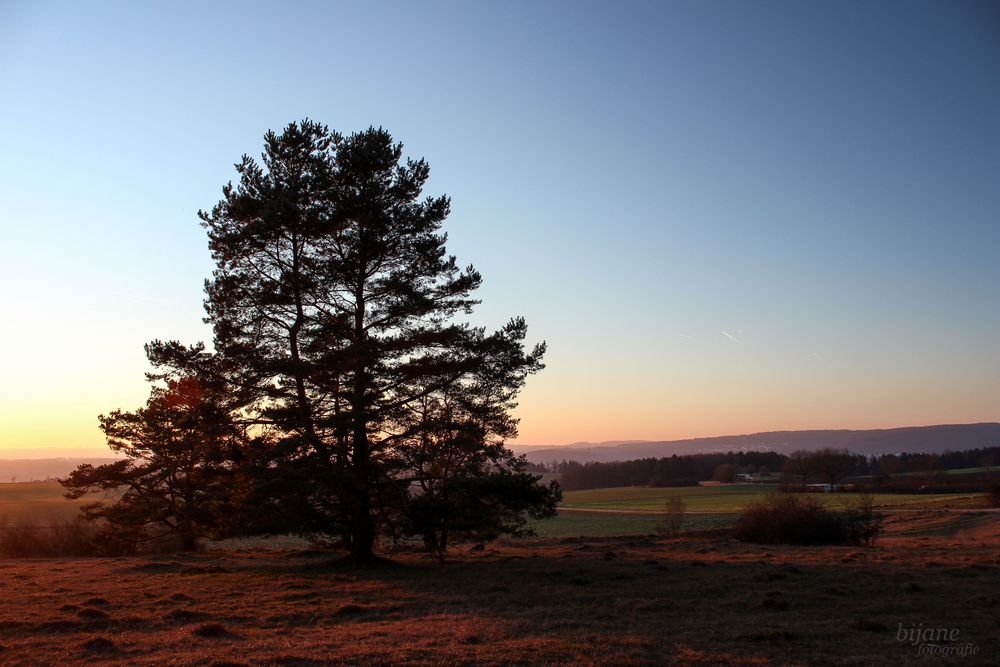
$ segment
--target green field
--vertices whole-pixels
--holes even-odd
[[[764,494],[775,491],[775,485],[734,484],[722,486],[662,488],[640,487],[625,487],[564,492],[563,509],[554,519],[530,523],[539,537],[605,537],[625,535],[655,534],[666,500],[673,496],[682,497],[687,513],[682,530],[697,530],[732,526],[745,506]],[[974,507],[982,507],[982,494],[879,494],[874,496],[877,505],[885,511]],[[839,493],[810,494],[831,509],[841,509],[857,498],[859,494]]]
[[[947,475],[958,475],[1000,472],[1000,467],[996,466],[992,466],[988,467],[979,467],[961,468],[944,470],[943,473]]]
[[[662,510],[667,499],[673,496],[681,496],[688,512],[732,513],[741,511],[746,505],[763,494],[774,491],[776,487],[771,485],[749,484],[733,484],[721,486],[661,488],[649,487],[625,487],[564,492],[563,508],[583,510],[609,510],[623,512],[658,512]],[[877,506],[884,508],[971,507],[981,505],[982,494],[966,494],[878,494],[874,496]],[[858,494],[846,493],[817,493],[812,495],[832,509],[837,509],[857,498]]]

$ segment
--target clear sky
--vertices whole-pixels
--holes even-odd
[[[142,405],[147,393],[142,345],[151,338],[210,339],[202,320],[202,283],[213,268],[195,211],[213,206],[242,153],[259,154],[264,131],[307,116],[345,132],[381,124],[433,168],[428,192],[453,196],[449,249],[485,274],[478,320],[497,326],[516,313],[527,317],[531,338],[549,342],[548,369],[530,380],[521,400],[521,443],[556,444],[582,440],[656,439],[792,428],[858,428],[1000,420],[1000,7],[994,2],[422,2],[0,2],[0,455],[41,447],[100,449],[97,413]]]

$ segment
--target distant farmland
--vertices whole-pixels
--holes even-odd
[[[534,524],[540,535],[588,535],[643,534],[652,532],[667,499],[673,496],[681,496],[690,515],[686,524],[687,529],[729,525],[746,505],[763,494],[774,490],[775,486],[755,484],[735,484],[722,486],[665,488],[643,487],[627,487],[571,491],[566,491],[560,509],[567,510],[555,519]],[[0,483],[0,520],[10,524],[22,523],[45,525],[75,518],[83,501],[66,501],[63,496],[63,488],[56,482],[27,482],[23,483]],[[887,512],[896,509],[931,509],[980,507],[984,504],[983,494],[879,494],[875,496],[876,503]],[[838,509],[857,495],[848,493],[819,493],[813,495],[832,509]]]
[[[47,481],[42,482],[0,483],[0,520],[10,525],[17,524],[49,525],[69,520],[78,515],[80,506],[86,502],[85,500],[69,501],[63,497],[64,488],[57,482]]]
[[[531,523],[538,537],[606,537],[626,535],[647,535],[655,533],[667,499],[674,496],[682,497],[688,513],[684,520],[683,529],[688,531],[730,527],[735,523],[742,509],[749,503],[767,493],[776,491],[773,485],[735,484],[723,486],[663,488],[641,487],[623,487],[565,492],[559,515],[552,519]],[[924,508],[930,513],[948,509],[980,508],[984,506],[983,494],[881,494],[874,496],[877,505],[888,514],[901,510],[904,515]],[[812,495],[832,509],[840,509],[858,496],[850,493],[817,493]]]
[[[666,500],[673,496],[681,496],[688,512],[732,513],[741,511],[746,505],[763,494],[774,491],[776,487],[771,485],[751,484],[735,484],[722,486],[665,488],[649,487],[626,487],[569,491],[565,492],[561,507],[566,509],[637,512],[662,512]],[[957,507],[974,507],[983,505],[983,494],[957,493],[947,494],[875,494],[876,505],[885,509],[906,509]],[[837,509],[856,498],[858,494],[848,493],[817,493],[812,495],[832,509]]]

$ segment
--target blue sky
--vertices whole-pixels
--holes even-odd
[[[204,339],[201,284],[212,268],[196,211],[214,205],[242,153],[259,154],[263,133],[307,116],[345,132],[381,124],[433,168],[429,192],[453,196],[449,249],[485,274],[479,321],[496,326],[515,313],[527,316],[532,337],[549,342],[548,368],[522,394],[522,442],[541,444],[621,438],[665,438],[790,428],[865,427],[998,420],[1000,409],[1000,9],[987,2],[863,2],[145,3],[0,2],[0,122],[5,130],[0,168],[0,356],[0,447],[99,447],[96,413],[140,405],[145,397],[143,343],[152,338]]]

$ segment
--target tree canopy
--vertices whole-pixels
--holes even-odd
[[[235,469],[232,463],[239,459],[243,444],[243,432],[233,421],[222,396],[215,387],[189,376],[167,382],[165,387],[154,387],[146,406],[132,412],[115,411],[100,417],[101,426],[113,451],[124,456],[121,460],[98,466],[83,464],[61,482],[68,490],[67,497],[75,499],[99,491],[100,497],[82,507],[85,517],[105,520],[111,525],[108,538],[142,541],[178,538],[185,549],[193,549],[198,536],[220,534],[224,516],[229,513],[230,493]]]
[[[450,535],[519,531],[525,515],[551,516],[558,497],[557,486],[540,487],[502,444],[518,431],[510,412],[527,376],[543,368],[544,343],[525,349],[526,323],[516,316],[493,333],[468,323],[482,278],[472,265],[462,268],[446,250],[447,235],[440,229],[450,210],[449,198],[422,196],[430,170],[425,160],[403,159],[402,147],[385,130],[372,128],[346,136],[308,120],[289,124],[281,134],[267,132],[260,162],[246,155],[236,166],[238,180],[223,187],[223,199],[208,212],[200,212],[216,267],[206,286],[206,320],[213,328],[214,352],[172,341],[154,341],[147,348],[161,380],[203,375],[226,387],[233,417],[248,433],[240,472],[247,516],[232,522],[246,531],[327,533],[342,536],[357,560],[371,560],[377,535],[419,534],[435,550],[443,549]]]

